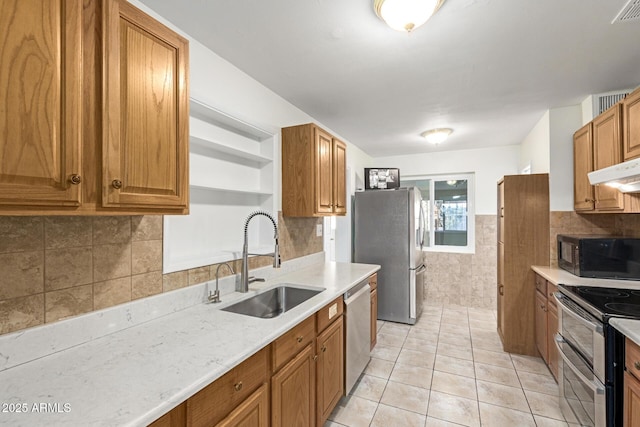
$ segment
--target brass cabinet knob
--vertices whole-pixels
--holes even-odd
[[[297,336],[297,342],[300,343],[303,341],[303,336],[299,336],[298,338]]]
[[[112,182],[112,187],[116,189],[118,189],[122,188],[122,181],[117,179],[114,179]]]
[[[242,390],[243,386],[243,384],[241,380],[240,382],[239,382],[235,384],[234,383],[234,387],[235,391],[239,391]]]
[[[634,361],[634,367],[638,370],[640,370],[640,361],[636,361],[635,363]]]
[[[321,352],[326,352],[327,349],[326,346],[322,346],[321,350],[323,351]]]
[[[318,355],[314,355],[313,360],[316,361],[317,361],[318,357]]]
[[[77,174],[72,174],[69,180],[71,184],[76,185],[80,184],[81,182],[81,176]]]

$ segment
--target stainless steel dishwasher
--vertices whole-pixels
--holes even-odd
[[[370,359],[370,346],[371,342],[370,327],[371,323],[370,286],[367,279],[347,291],[344,295],[346,318],[346,360],[345,391],[348,395],[367,365]]]

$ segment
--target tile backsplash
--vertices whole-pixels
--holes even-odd
[[[199,283],[215,278],[216,264],[162,275],[163,216],[142,216],[84,217],[0,217],[0,334],[11,332],[77,315]],[[321,218],[286,218],[279,214],[281,254],[283,261],[323,251],[322,237],[315,236],[316,224],[321,223]],[[250,269],[271,264],[271,258],[250,258]],[[234,270],[240,271],[240,262],[234,261]],[[220,277],[231,274],[223,269]]]

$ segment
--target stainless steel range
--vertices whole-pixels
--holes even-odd
[[[622,426],[624,357],[624,336],[609,324],[609,319],[613,317],[640,319],[640,290],[619,289],[595,287],[559,285],[555,296],[558,303],[559,332],[556,337],[556,342],[561,358],[559,365],[560,402],[563,413],[569,422],[576,422],[584,426],[595,427],[613,427]]]

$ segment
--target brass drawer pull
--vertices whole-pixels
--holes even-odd
[[[322,346],[321,350],[323,351],[321,352],[326,352],[327,349],[326,346]]]
[[[81,176],[77,174],[72,174],[70,177],[70,183],[74,185],[77,185],[81,183]]]
[[[640,361],[636,361],[635,363],[634,361],[634,367],[638,370],[640,370]]]
[[[243,385],[242,381],[239,382],[234,385],[235,392],[236,391],[241,391],[243,387]]]
[[[297,336],[297,341],[298,343],[302,343],[304,337],[303,336],[299,336],[298,338]]]
[[[114,179],[112,182],[112,187],[116,189],[118,189],[122,188],[122,181],[117,179]]]

